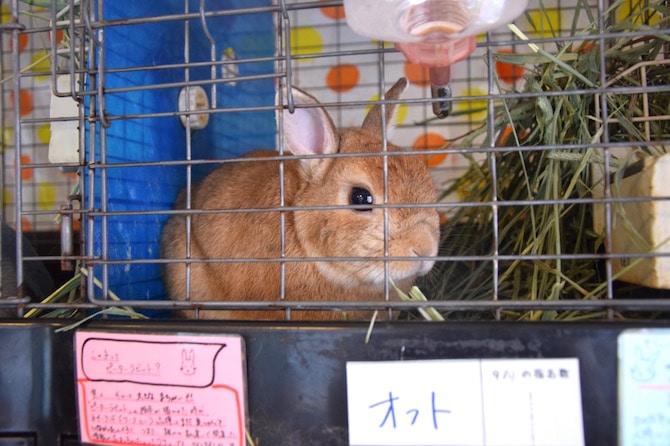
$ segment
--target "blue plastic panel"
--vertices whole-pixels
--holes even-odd
[[[96,208],[101,210],[105,201],[108,212],[168,210],[186,182],[186,168],[182,166],[113,167],[114,164],[125,163],[186,160],[187,134],[178,117],[143,117],[149,114],[177,111],[180,86],[147,89],[143,87],[177,84],[186,81],[211,80],[210,66],[188,67],[160,68],[165,65],[185,63],[185,37],[188,28],[189,64],[210,61],[210,46],[199,18],[187,21],[180,18],[154,23],[105,26],[104,31],[104,60],[94,62],[105,71],[105,108],[112,122],[110,128],[96,130],[95,139],[95,154],[88,154],[88,160],[113,166],[95,170],[95,187],[90,191],[86,180],[85,204],[90,194],[95,194]],[[237,156],[256,148],[275,148],[275,118],[273,110],[212,113],[206,128],[192,132],[192,159],[219,159]],[[273,57],[275,50],[273,15],[268,13],[207,18],[207,25],[216,43],[216,54],[219,60],[226,49],[232,49],[239,60]],[[158,259],[160,233],[168,215],[107,216],[107,260]],[[124,299],[164,299],[159,265],[151,263],[127,264],[108,265],[108,282],[111,290]],[[267,79],[221,84],[217,85],[217,109],[242,108],[256,106],[273,106],[275,97],[275,79]],[[173,1],[147,2],[128,2],[106,1],[101,15],[105,21],[134,18],[184,14],[185,2]],[[226,10],[270,5],[270,0],[206,0],[207,11]],[[274,62],[239,63],[239,76],[272,74],[275,69]],[[102,217],[96,218],[94,233],[95,255],[103,255]],[[194,179],[201,177],[214,165],[194,167]],[[189,0],[190,13],[197,13],[200,1]],[[106,183],[106,201],[102,199],[102,180]],[[202,84],[204,88],[212,102],[210,85]],[[141,87],[133,91],[113,91],[127,87]],[[102,268],[96,267],[95,276],[102,277]],[[147,66],[159,69],[134,69]],[[217,76],[221,76],[221,67],[217,67]]]

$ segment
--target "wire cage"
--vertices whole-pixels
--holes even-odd
[[[273,318],[292,319],[308,309],[315,318],[347,319],[347,311],[376,310],[391,317],[504,319],[611,318],[643,311],[645,317],[667,309],[665,276],[667,257],[662,169],[668,139],[667,24],[663,2],[533,2],[515,24],[478,36],[473,54],[451,67],[451,115],[444,120],[433,116],[428,69],[409,62],[390,44],[362,38],[349,30],[341,3],[190,1],[154,5],[98,1],[54,2],[41,7],[22,1],[3,6],[3,161],[4,221],[16,231],[7,253],[24,259],[3,274],[28,287],[3,292],[3,307],[32,315],[75,310],[134,308],[160,318],[177,309],[188,317],[227,317],[224,311],[247,310],[246,318],[274,309]],[[383,148],[378,155],[384,187],[374,199],[374,215],[381,215],[382,249],[374,254],[293,254],[285,232],[300,211],[321,215],[324,223],[342,210],[361,216],[361,210],[326,201],[297,206],[287,200],[285,186],[296,158],[303,164],[347,157],[343,153],[296,156],[285,122],[305,110],[325,110],[337,129],[359,127],[372,106],[393,111],[387,127],[378,130]],[[392,215],[408,203],[393,202],[388,166],[397,158],[422,158],[437,190],[437,200],[415,199],[416,208],[435,210],[441,218],[439,252],[397,253]],[[198,209],[198,184],[221,164],[232,170],[257,163],[275,163],[279,182],[272,212],[247,202],[242,209]],[[275,213],[280,247],[274,254],[255,258],[242,248],[191,255],[204,242],[197,237],[204,220],[219,225],[218,213],[256,215],[244,232],[251,234]],[[315,287],[297,295],[285,279],[310,261],[323,270],[348,262],[363,270],[373,257],[382,259],[375,300],[357,295],[355,277],[336,288]],[[417,278],[416,290],[394,288],[394,266],[402,262],[436,263],[430,274]],[[61,265],[53,289],[66,282],[60,293],[29,293],[31,266]],[[245,279],[233,289],[196,292],[204,280],[199,271],[241,271]],[[161,248],[161,232],[170,218],[181,221],[187,249],[171,258]],[[25,251],[35,230],[51,232],[53,243],[41,253]],[[402,98],[383,98],[390,85],[403,76],[409,85]],[[661,184],[630,186],[636,166]],[[169,298],[164,279],[178,274],[184,285]],[[277,285],[270,294],[248,291],[264,280]],[[256,149],[276,150],[260,160],[240,157]],[[293,103],[301,90],[314,97],[319,103]],[[240,264],[273,266],[268,269],[236,269]],[[186,193],[181,207],[173,205],[181,189]],[[228,245],[262,244],[252,238]],[[320,243],[348,230],[324,234]]]
[[[344,361],[471,357],[580,357],[586,444],[615,444],[617,413],[616,337],[624,326],[667,326],[670,282],[667,168],[670,137],[669,33],[667,0],[533,0],[515,22],[475,37],[473,53],[450,67],[450,97],[432,97],[430,69],[409,62],[393,43],[367,39],[350,30],[342,1],[194,0],[152,2],[103,0],[13,0],[1,2],[2,219],[0,320],[0,363],[17,363],[0,371],[0,443],[36,444],[57,435],[61,444],[77,444],[71,333],[56,332],[90,316],[92,327],[140,332],[238,332],[248,344],[250,430],[270,444],[346,444]],[[446,118],[435,117],[434,104],[452,109]],[[226,324],[176,319],[227,319]]]

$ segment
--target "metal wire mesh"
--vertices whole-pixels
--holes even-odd
[[[27,262],[58,261],[74,272],[74,286],[49,303],[3,289],[3,306],[17,311],[72,315],[71,311],[133,308],[161,318],[179,309],[188,317],[220,317],[235,309],[244,317],[300,318],[304,311],[311,317],[341,320],[350,312],[377,310],[385,317],[415,318],[433,307],[442,318],[527,319],[571,319],[663,316],[669,305],[662,281],[643,281],[625,276],[665,276],[668,251],[657,233],[635,227],[631,214],[646,215],[642,220],[663,228],[668,198],[660,184],[643,194],[624,183],[636,162],[662,174],[662,157],[670,140],[667,78],[668,24],[660,1],[534,1],[513,29],[503,27],[478,38],[475,53],[452,67],[453,114],[445,120],[434,119],[427,70],[412,65],[391,45],[358,37],[347,27],[341,2],[191,1],[151,4],[72,0],[41,10],[14,0],[3,23],[3,127],[14,131],[4,142],[15,150],[3,152],[4,220],[13,225],[25,218],[47,222],[61,217],[62,248],[26,257],[19,242],[18,255]],[[287,163],[292,164],[282,112],[314,109],[294,101],[293,85],[315,96],[339,129],[360,126],[370,107],[397,108],[392,130],[382,126],[381,176],[384,187],[374,206],[383,216],[383,300],[375,301],[350,293],[322,296],[315,285],[309,298],[296,299],[285,280],[299,264],[366,264],[372,259],[348,254],[334,258],[317,255],[292,257],[286,231],[296,213],[357,212],[350,207],[323,202],[294,206],[285,195]],[[277,216],[278,254],[268,257],[192,256],[196,218],[241,213]],[[194,205],[199,182],[220,165],[242,166],[260,162],[277,162],[278,188],[275,206],[203,210]],[[438,256],[393,255],[390,214],[406,208],[436,209],[443,218]],[[390,201],[389,162],[402,156],[423,157],[437,188],[440,201],[409,204]],[[209,298],[192,298],[199,285],[192,270],[214,264],[268,264],[273,275],[244,277],[249,284],[234,290],[211,289]],[[67,123],[77,126],[68,160],[23,162],[33,148],[25,139],[43,124]],[[434,261],[435,269],[416,283],[429,300],[401,301],[389,280],[392,266],[401,261]],[[74,187],[72,176],[47,207],[33,207],[33,186],[11,179],[31,171],[77,171],[79,188]],[[70,99],[75,115],[54,115],[53,107],[34,117],[21,114],[22,90],[37,92],[46,85],[51,96]],[[185,254],[174,258],[161,257],[160,234],[168,218],[183,215]],[[36,72],[14,42],[40,33],[65,37],[43,41],[50,69]],[[176,299],[167,299],[163,270],[172,265],[183,265],[184,289]],[[408,76],[410,85],[403,99],[380,99],[400,76]],[[269,299],[258,299],[243,295],[254,283],[279,283]],[[309,161],[346,158],[344,153],[297,157]],[[259,159],[240,156],[260,148],[277,150]],[[621,63],[635,48],[640,65]],[[24,281],[22,262],[16,262],[16,279]],[[183,189],[183,210],[173,206]],[[13,190],[15,207],[9,206],[7,193]],[[542,196],[540,189],[553,185],[556,189]],[[386,151],[389,143],[402,147],[400,151]],[[45,77],[40,88],[32,81]],[[18,224],[17,241],[24,234]]]

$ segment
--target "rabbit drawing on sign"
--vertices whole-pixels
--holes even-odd
[[[384,301],[386,280],[390,277],[401,288],[409,288],[417,277],[431,271],[438,248],[439,220],[436,208],[424,205],[436,203],[436,190],[424,161],[417,155],[397,153],[402,149],[388,142],[384,153],[382,107],[378,104],[372,107],[360,128],[337,130],[331,119],[315,98],[294,88],[295,112],[283,111],[284,154],[307,157],[287,157],[283,162],[283,179],[279,176],[280,164],[275,151],[261,150],[249,153],[244,159],[225,163],[192,187],[191,209],[207,211],[191,215],[189,297],[196,304],[200,301],[279,301],[282,270],[279,260],[284,256],[284,297],[288,301]],[[169,295],[173,300],[184,300],[187,295],[187,234],[185,214],[175,214],[168,221],[163,231],[161,245],[163,258],[185,260],[164,263],[164,278]],[[292,310],[291,317],[298,320],[362,320],[371,317],[371,311],[336,311]],[[284,311],[264,309],[259,311],[201,310],[200,317],[212,319],[283,319]],[[386,100],[397,100],[408,84],[403,77],[386,94]],[[393,122],[394,104],[386,104],[384,117],[387,124]],[[186,198],[183,190],[175,204],[175,209],[186,209]],[[280,216],[280,182],[283,186],[284,214],[283,229]],[[379,207],[385,202],[385,189],[389,207]],[[311,155],[333,155],[319,158]]]
[[[183,374],[191,376],[195,374],[196,369],[195,362],[195,353],[192,349],[188,351],[186,349],[182,349],[182,358],[180,370],[181,370]]]
[[[635,359],[630,370],[634,380],[641,382],[647,382],[651,381],[655,378],[657,369],[659,369],[658,362],[661,355],[661,350],[650,342],[647,342],[643,344],[635,347]]]

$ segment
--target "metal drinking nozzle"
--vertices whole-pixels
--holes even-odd
[[[452,101],[450,100],[452,96],[451,88],[449,84],[450,80],[450,66],[446,66],[444,67],[431,67],[429,71],[431,86],[431,97],[434,99],[448,99],[432,102],[433,113],[440,119],[444,119],[450,115],[452,108]]]

